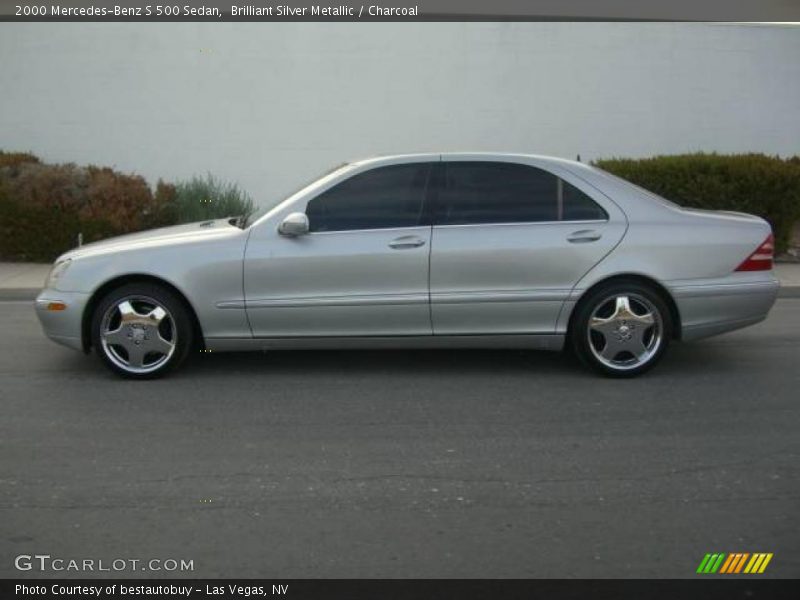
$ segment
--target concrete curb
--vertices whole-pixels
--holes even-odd
[[[42,290],[38,288],[6,288],[4,289],[0,289],[0,301],[33,301],[40,292]]]
[[[33,301],[41,290],[38,288],[0,288],[0,301]],[[779,291],[778,298],[800,298],[800,286],[793,285],[791,286],[782,286]]]

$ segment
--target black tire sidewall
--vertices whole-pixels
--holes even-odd
[[[142,283],[130,283],[114,289],[103,297],[94,309],[91,320],[91,339],[94,350],[104,365],[118,375],[132,379],[154,379],[162,376],[178,367],[187,357],[194,343],[193,329],[191,321],[186,308],[182,300],[169,290],[156,284]],[[142,296],[149,297],[163,305],[171,314],[177,333],[177,340],[175,352],[165,364],[155,371],[147,373],[132,373],[124,370],[114,363],[104,352],[101,343],[101,323],[103,316],[109,308],[127,296]]]
[[[582,362],[597,371],[607,376],[620,378],[635,377],[653,368],[661,359],[666,351],[673,334],[673,327],[672,316],[668,305],[660,293],[651,287],[637,282],[629,282],[619,281],[604,285],[591,292],[581,300],[575,310],[575,316],[570,329],[570,344],[575,353]],[[663,330],[663,337],[660,347],[652,358],[646,363],[633,369],[623,370],[617,370],[609,367],[596,359],[589,346],[589,340],[586,334],[589,320],[593,311],[599,303],[610,296],[624,293],[640,295],[652,303],[659,312]]]

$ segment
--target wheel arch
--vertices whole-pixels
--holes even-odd
[[[147,274],[126,274],[106,281],[95,290],[90,297],[84,309],[81,322],[81,340],[83,351],[88,354],[92,346],[91,326],[92,316],[98,304],[108,293],[121,286],[132,283],[146,283],[158,285],[167,289],[172,293],[183,303],[192,324],[195,342],[201,348],[205,347],[202,328],[193,305],[182,291],[173,284],[162,278]]]
[[[594,283],[581,294],[570,313],[567,330],[567,335],[571,332],[578,309],[582,302],[594,291],[600,287],[611,283],[626,282],[635,282],[649,287],[659,294],[668,306],[673,326],[672,339],[680,340],[681,336],[681,317],[680,312],[673,296],[665,286],[654,278],[637,273],[621,273],[606,277]]]

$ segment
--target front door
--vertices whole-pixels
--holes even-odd
[[[308,201],[306,205],[295,208],[306,213],[311,228],[308,234],[290,238],[279,235],[273,223],[267,235],[253,236],[248,244],[245,260],[245,293],[247,313],[255,337],[299,337],[413,335],[431,335],[428,284],[431,231],[425,200],[431,168],[429,163],[408,163],[375,167],[359,172]]]

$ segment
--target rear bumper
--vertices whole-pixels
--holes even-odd
[[[34,302],[37,316],[47,337],[58,343],[77,350],[83,350],[82,337],[82,318],[86,304],[91,296],[87,293],[69,292],[63,292],[56,290],[45,289],[39,295]],[[49,310],[48,306],[54,302],[61,302],[67,306],[62,310]]]
[[[740,278],[738,276],[707,282],[702,284],[694,283],[669,286],[681,317],[681,339],[688,341],[704,338],[755,324],[765,319],[776,300],[780,286],[772,271]]]

